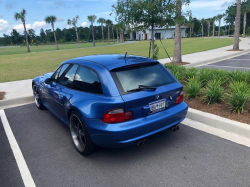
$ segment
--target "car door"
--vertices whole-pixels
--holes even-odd
[[[72,97],[72,93],[71,95],[70,90],[72,86],[76,71],[77,71],[78,65],[74,64],[67,64],[63,65],[59,74],[57,78],[52,84],[49,88],[49,96],[48,103],[55,113],[64,119],[66,119],[65,108],[65,103]]]

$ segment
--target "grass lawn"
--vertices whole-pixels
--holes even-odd
[[[109,54],[114,53],[121,54],[125,54],[126,50],[130,54],[138,55],[143,56],[148,56],[149,45],[149,41],[140,41],[140,42],[128,44],[113,46],[100,47],[92,48],[83,48],[71,50],[52,51],[46,52],[28,53],[18,54],[4,55],[0,55],[0,82],[4,82],[11,81],[27,79],[33,78],[42,74],[53,71],[64,61],[73,58],[86,55],[99,54]],[[233,38],[187,38],[182,40],[182,55],[198,52],[226,46],[233,44]],[[168,52],[170,56],[173,56],[174,46],[174,39],[170,39],[166,40],[163,40],[163,43]],[[167,58],[167,56],[160,42],[161,41],[155,41],[159,48],[159,59]],[[9,48],[8,50],[13,50],[17,50],[14,48]],[[1,50],[6,50],[1,48],[0,49],[0,54],[2,54]]]
[[[27,53],[27,46],[24,46],[20,47],[14,47],[4,48],[0,48],[0,55],[20,54]],[[54,45],[42,45],[40,46],[30,46],[31,53],[32,52],[36,52],[49,51],[56,50],[56,46]],[[71,49],[78,48],[78,44],[76,43],[74,44],[59,44],[58,46],[60,50],[63,49]],[[93,47],[93,43],[80,43],[80,47],[83,48],[89,47]],[[103,46],[102,43],[96,43],[96,46]],[[105,42],[104,45],[108,45],[108,42]],[[112,44],[113,44],[113,42],[109,43]]]

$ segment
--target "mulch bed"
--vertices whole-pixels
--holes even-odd
[[[204,103],[198,99],[185,99],[185,102],[190,106],[188,107],[193,108],[205,112],[213,114],[226,118],[244,123],[250,124],[250,108],[249,106],[244,109],[244,113],[240,114],[232,112],[229,111],[230,107],[230,105],[224,103],[218,104],[217,103],[213,104],[207,105],[207,103]]]
[[[231,49],[226,51],[244,51],[244,49],[235,50]]]
[[[171,62],[166,64],[172,65],[175,64],[173,65],[181,66],[186,65],[191,63],[186,62],[176,63]]]
[[[0,92],[0,100],[3,100],[6,93],[4,92]]]

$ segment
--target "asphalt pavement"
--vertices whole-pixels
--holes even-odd
[[[100,148],[94,153],[86,157],[81,156],[74,148],[69,132],[69,128],[65,125],[47,110],[40,110],[36,108],[35,104],[30,104],[4,110],[11,128],[17,141],[35,183],[37,187],[52,186],[82,186],[86,187],[91,186],[105,186],[109,187],[114,186],[163,186],[204,187],[208,186],[219,187],[248,187],[250,182],[249,174],[250,172],[250,148],[232,142],[206,133],[181,124],[178,132],[165,131],[152,136],[148,139],[149,143],[140,147],[135,146],[119,149],[112,149]],[[17,166],[2,124],[0,119],[0,181],[1,187],[10,186],[24,186]]]
[[[204,68],[217,69],[221,69],[229,71],[238,71],[236,70],[245,71],[250,71],[250,53],[246,53],[248,54],[241,55],[230,59],[223,60],[215,63],[208,64],[203,66],[199,66],[199,68]]]

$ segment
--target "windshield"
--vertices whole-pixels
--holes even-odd
[[[156,87],[168,84],[175,82],[174,78],[170,75],[166,69],[159,64],[151,63],[153,64],[134,66],[127,68],[125,67],[116,69],[111,71],[111,74],[121,94],[125,94],[129,91],[133,90],[137,91],[141,91],[142,90],[138,89],[140,85],[151,87]]]

